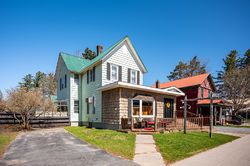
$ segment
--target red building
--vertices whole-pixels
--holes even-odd
[[[188,99],[202,98],[206,98],[209,97],[210,91],[214,92],[216,89],[214,83],[210,74],[207,73],[199,75],[190,77],[177,80],[169,82],[161,83],[158,82],[153,86],[163,89],[171,87],[175,87],[178,88],[185,93]],[[210,100],[206,99],[201,99],[203,100],[189,101],[188,102],[188,116],[195,116],[199,115],[204,116],[209,116],[210,112]],[[226,107],[226,104],[224,100],[221,100],[217,99],[219,100],[213,100],[214,109],[214,113],[218,116],[216,116],[218,121],[220,121],[222,117],[223,111],[222,113],[222,109]],[[183,115],[183,101],[184,97],[177,97],[176,106],[177,113],[177,117],[182,117]]]

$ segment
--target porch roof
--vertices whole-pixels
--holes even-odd
[[[138,95],[134,97],[133,100],[137,100],[150,101],[154,101],[154,98],[151,96]]]
[[[175,96],[184,96],[185,94],[180,90],[176,88],[174,89],[176,90],[170,89],[163,89],[155,88],[147,86],[133,84],[129,83],[121,82],[115,82],[101,87],[99,88],[98,89],[98,90],[103,91],[105,91],[117,88],[123,88],[139,90],[144,91],[151,92],[155,93],[164,94]]]
[[[213,104],[216,105],[231,106],[231,103],[230,103],[225,100],[219,99],[215,99],[214,101],[213,99]],[[200,105],[209,105],[210,104],[210,100],[208,99],[204,99],[202,100],[198,100],[197,104]]]

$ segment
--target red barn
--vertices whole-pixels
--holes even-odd
[[[163,89],[171,87],[175,87],[178,88],[183,91],[186,95],[188,99],[201,98],[205,98],[209,97],[209,95],[210,91],[214,92],[216,89],[214,83],[210,74],[207,73],[199,75],[185,78],[169,82],[161,83],[158,82],[153,86]],[[201,100],[193,101],[188,101],[188,116],[195,116],[200,115],[205,116],[209,116],[210,110],[210,100],[206,99]],[[214,113],[218,116],[216,116],[218,121],[220,121],[222,117],[222,110],[226,105],[225,101],[223,100],[213,100],[214,109]],[[176,106],[177,113],[177,117],[182,117],[183,115],[183,104],[182,99],[183,101],[184,97],[177,97]]]

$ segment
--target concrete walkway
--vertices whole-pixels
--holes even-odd
[[[134,162],[135,162],[143,166],[153,166],[151,165],[160,166],[165,166],[164,160],[159,152],[157,152],[155,142],[152,135],[138,135],[136,136],[135,151]]]
[[[249,166],[250,164],[250,135],[247,135],[243,137],[232,142],[225,144],[213,149],[207,151],[196,155],[192,157],[182,160],[173,164],[173,166],[185,166],[189,165],[194,166],[210,166],[214,165],[219,166],[225,166],[223,165],[230,166],[236,166],[234,165],[243,166]]]

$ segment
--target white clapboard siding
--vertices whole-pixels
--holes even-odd
[[[127,48],[129,48],[127,44],[125,43],[123,43],[120,47],[116,49],[112,55],[102,63],[102,84],[103,86],[112,82],[111,80],[107,80],[107,62],[113,64],[117,65],[122,66],[122,82],[128,82],[128,68],[135,70],[140,71],[140,85],[144,84],[143,83],[143,73],[140,69],[132,54],[132,52]]]

